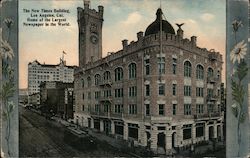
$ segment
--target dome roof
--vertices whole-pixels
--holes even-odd
[[[160,30],[160,19],[163,19],[161,18],[162,12],[163,11],[159,8],[156,13],[156,20],[148,26],[145,32],[145,36],[153,34],[157,34]],[[175,34],[175,31],[171,24],[167,21],[166,20],[162,20],[162,31],[164,31],[166,33]]]

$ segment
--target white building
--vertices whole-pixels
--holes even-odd
[[[29,63],[28,66],[28,89],[29,95],[40,92],[40,88],[39,87],[41,82],[52,81],[60,81],[66,83],[72,83],[74,80],[74,67],[76,66],[67,66],[65,60],[64,62],[60,61],[60,63],[56,65],[42,64],[36,60],[34,61]]]

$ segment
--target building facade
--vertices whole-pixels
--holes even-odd
[[[52,112],[56,115],[66,120],[74,118],[73,117],[73,87],[74,87],[73,83],[66,83],[54,81],[52,82],[42,82],[40,86],[40,90],[41,106],[43,112]]]
[[[89,8],[89,4],[85,2],[84,9],[78,9],[79,37],[79,48],[84,50],[79,52],[79,63],[80,67],[75,71],[75,79],[74,86],[76,107],[74,115],[74,120],[79,125],[95,129],[125,140],[132,141],[135,145],[147,146],[155,152],[162,147],[167,153],[171,152],[176,148],[184,148],[194,144],[215,139],[219,140],[223,139],[223,113],[221,110],[221,101],[220,92],[222,65],[222,54],[213,50],[208,51],[206,48],[199,48],[197,45],[197,37],[193,36],[189,39],[183,37],[184,32],[179,24],[179,28],[176,32],[170,23],[162,19],[162,10],[158,9],[156,15],[156,20],[146,28],[145,34],[141,31],[137,33],[137,41],[131,41],[129,44],[127,39],[122,41],[123,49],[114,53],[110,53],[104,59],[99,55],[88,62],[85,61],[89,57],[88,50],[81,48],[84,47],[90,49],[97,48],[100,43],[93,41],[91,35],[83,35],[80,30],[84,27],[85,32],[91,32],[91,24],[96,25],[97,34],[101,34],[102,30],[100,23],[102,22],[103,8],[99,6],[99,12]],[[97,41],[101,41],[100,36]],[[162,32],[160,29],[162,24]],[[87,56],[85,60],[82,59]]]
[[[76,66],[67,66],[65,61],[60,60],[60,63],[56,65],[42,64],[36,60],[34,61],[29,63],[28,66],[28,91],[29,95],[33,94],[34,93],[39,93],[40,91],[40,87],[39,89],[40,83],[48,81],[60,81],[66,83],[73,83],[74,79],[74,67]]]

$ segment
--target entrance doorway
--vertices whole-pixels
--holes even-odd
[[[163,147],[165,150],[165,143],[166,145],[165,138],[165,134],[162,132],[158,134],[158,138],[157,143],[158,147]]]
[[[107,135],[110,134],[111,134],[111,121],[107,120],[104,120],[104,131]]]
[[[209,128],[209,140],[212,140],[214,137],[214,128],[215,127],[211,126]]]
[[[88,118],[88,128],[91,128],[91,118]]]
[[[146,133],[147,137],[147,146],[150,150],[151,146],[151,136],[150,132],[147,131]]]

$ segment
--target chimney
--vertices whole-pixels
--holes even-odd
[[[84,9],[89,9],[90,1],[88,0],[84,0]]]
[[[103,17],[104,7],[102,6],[98,6],[98,10],[99,14]]]
[[[143,32],[141,31],[137,33],[137,38],[139,42],[143,37]]]
[[[192,36],[191,38],[191,42],[195,47],[197,43],[197,37],[196,36]]]
[[[125,49],[128,45],[128,41],[129,40],[126,39],[122,40],[123,49],[125,50]]]

